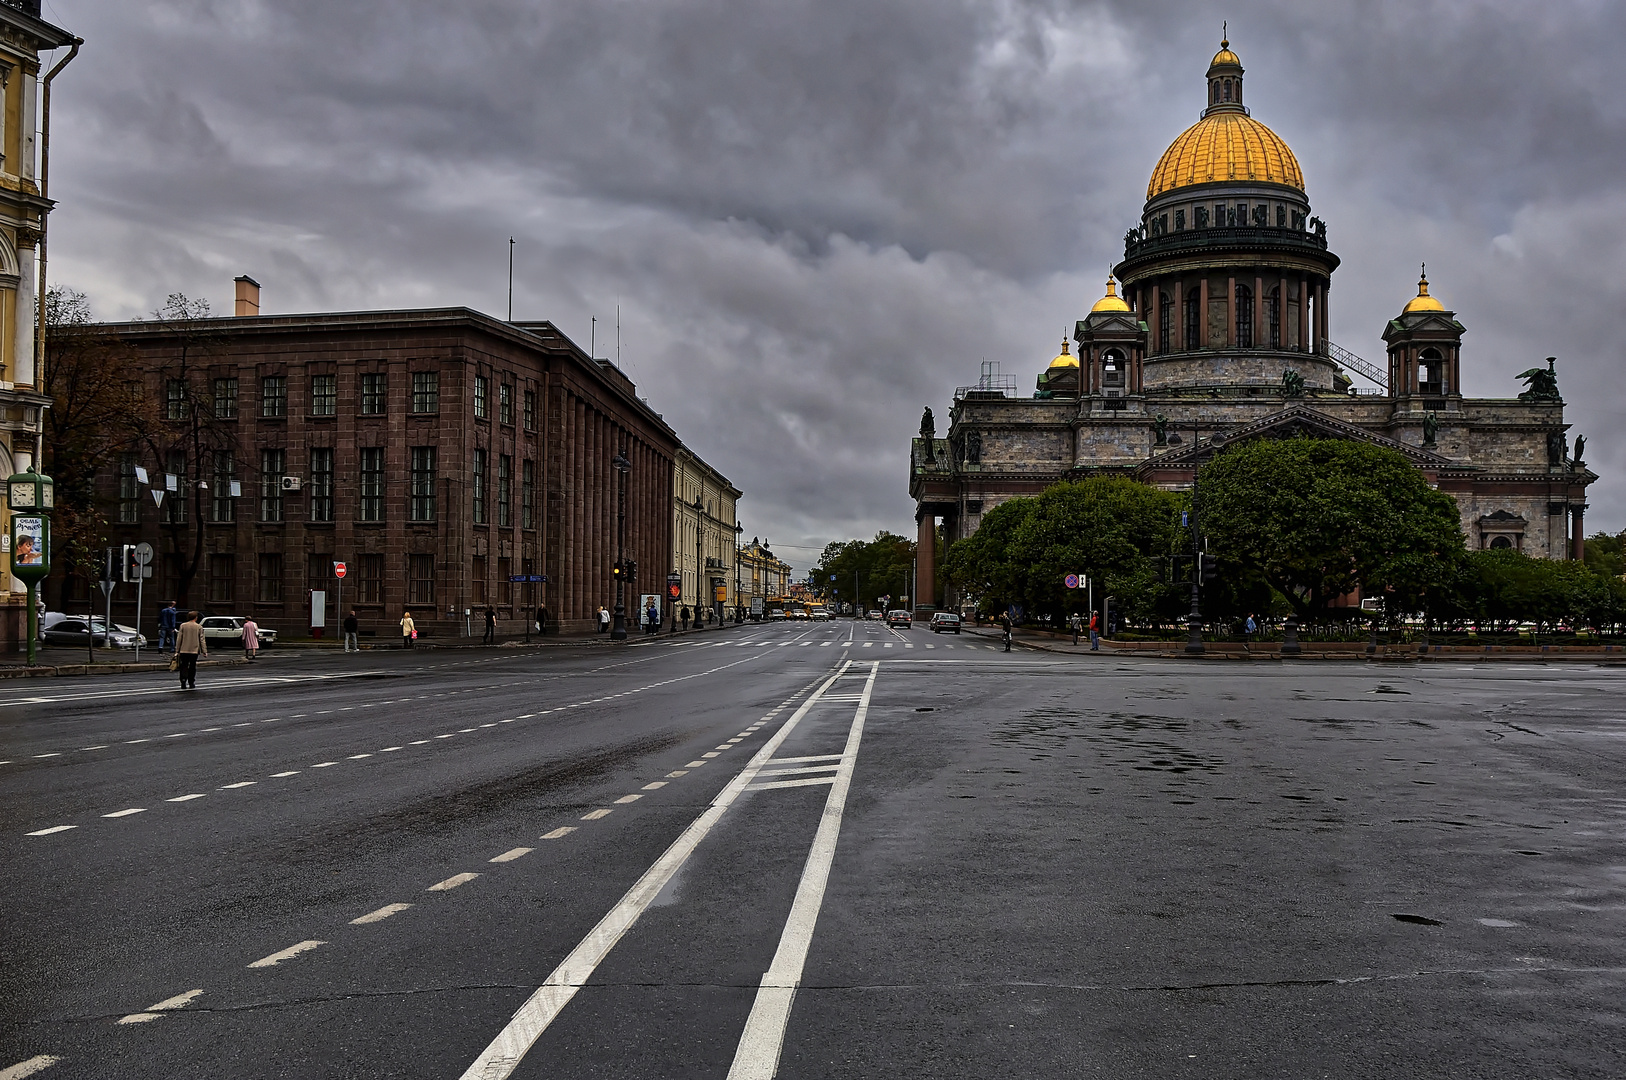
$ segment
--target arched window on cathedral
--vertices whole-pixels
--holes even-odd
[[[1201,307],[1199,289],[1194,285],[1188,288],[1184,302],[1185,348],[1189,350],[1205,347],[1206,337],[1200,324]]]
[[[1418,392],[1424,395],[1440,395],[1445,393],[1444,380],[1444,362],[1440,350],[1433,348],[1427,348],[1419,355]]]
[[[1281,320],[1281,287],[1279,284],[1271,288],[1267,298],[1266,305],[1269,349],[1282,349]]]
[[[1105,389],[1121,389],[1124,385],[1124,359],[1122,353],[1115,349],[1109,349],[1102,354],[1102,384]]]
[[[1168,352],[1172,350],[1172,317],[1173,313],[1171,296],[1165,292],[1160,292],[1159,299],[1159,320],[1157,352]]]
[[[1497,536],[1492,539],[1489,546],[1494,550],[1502,550],[1509,549],[1513,546],[1510,538],[1505,536]]]
[[[1230,80],[1223,80],[1223,100],[1229,102],[1232,98]]]
[[[1244,284],[1237,284],[1235,292],[1235,326],[1234,337],[1235,347],[1245,349],[1254,347],[1254,298],[1252,288]]]

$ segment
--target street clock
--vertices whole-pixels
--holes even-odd
[[[13,511],[52,509],[54,504],[54,486],[51,477],[31,472],[14,474],[7,481],[8,504]]]

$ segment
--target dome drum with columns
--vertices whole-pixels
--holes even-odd
[[[922,542],[916,593],[922,609],[958,598],[932,596],[935,527],[941,518],[949,542],[976,532],[983,514],[1007,498],[1035,495],[1059,480],[1117,474],[1171,489],[1189,487],[1203,462],[1234,440],[1310,435],[1370,441],[1406,455],[1434,486],[1456,497],[1469,547],[1509,547],[1547,558],[1580,557],[1587,486],[1597,477],[1571,455],[1555,367],[1527,372],[1531,388],[1517,398],[1471,398],[1465,395],[1464,325],[1431,292],[1426,275],[1396,317],[1377,331],[1387,364],[1370,364],[1330,341],[1327,299],[1339,258],[1327,249],[1326,224],[1312,215],[1301,166],[1284,140],[1251,116],[1243,102],[1243,66],[1225,41],[1208,68],[1206,101],[1199,121],[1175,139],[1153,170],[1138,224],[1125,238],[1125,252],[1101,296],[1077,323],[1059,355],[1044,365],[1032,397],[1017,397],[990,363],[978,383],[956,393],[946,439],[926,431],[913,443],[910,482]]]

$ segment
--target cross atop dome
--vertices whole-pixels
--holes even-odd
[[[1208,105],[1203,115],[1206,116],[1216,112],[1246,112],[1242,104],[1242,78],[1244,70],[1237,54],[1230,49],[1228,37],[1222,36],[1220,50],[1214,55],[1207,73],[1209,88]]]

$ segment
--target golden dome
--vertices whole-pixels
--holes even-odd
[[[1244,181],[1277,183],[1304,190],[1303,174],[1289,146],[1268,127],[1240,111],[1213,111],[1176,138],[1166,151],[1151,174],[1147,190],[1147,200],[1176,188],[1211,182]]]
[[[1124,300],[1115,294],[1115,279],[1109,276],[1107,283],[1107,291],[1105,296],[1093,305],[1091,312],[1128,312],[1132,309]],[[1064,355],[1066,352],[1066,346],[1064,341]]]
[[[1439,300],[1429,295],[1428,284],[1425,271],[1419,282],[1419,294],[1405,305],[1402,314],[1425,311],[1444,311],[1443,306]]]
[[[1214,69],[1221,66],[1228,66],[1241,67],[1240,59],[1229,47],[1228,39],[1222,39],[1220,50],[1216,53],[1210,65],[1209,74],[1212,74]]]
[[[1061,348],[1061,353],[1053,359],[1049,365],[1049,370],[1068,367],[1078,368],[1078,359],[1070,354],[1068,341],[1064,338]]]

